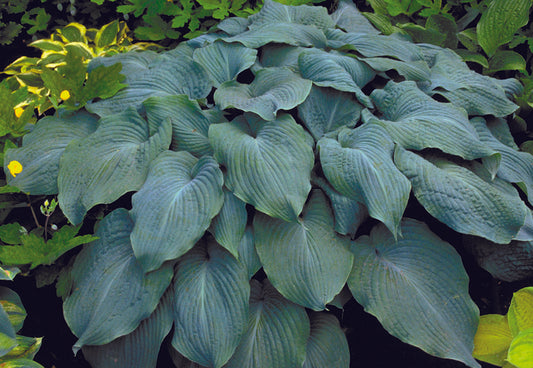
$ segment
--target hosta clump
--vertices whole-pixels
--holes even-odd
[[[76,345],[95,366],[154,367],[162,341],[170,332],[171,354],[177,366],[192,363],[208,367],[348,367],[350,358],[346,339],[337,319],[326,311],[327,304],[338,304],[344,286],[391,334],[435,356],[458,360],[473,368],[480,366],[471,355],[480,312],[468,295],[468,278],[456,249],[433,233],[422,220],[404,216],[410,200],[419,202],[430,215],[455,231],[480,240],[471,246],[496,248],[509,243],[530,246],[533,239],[531,210],[533,158],[516,149],[504,119],[518,108],[510,99],[521,87],[515,80],[498,80],[473,73],[453,51],[429,45],[416,45],[400,37],[379,35],[350,3],[342,2],[332,15],[323,7],[289,7],[268,0],[260,12],[248,18],[233,18],[223,21],[217,30],[165,52],[133,52],[92,60],[88,70],[120,62],[127,86],[112,97],[88,103],[85,112],[63,113],[41,120],[19,148],[7,151],[4,162],[8,183],[32,194],[56,194],[67,219],[78,225],[95,205],[112,203],[131,191],[131,210],[120,208],[106,215],[96,229],[97,240],[83,247],[70,272],[71,292],[65,297],[64,312],[68,324],[79,339]],[[6,167],[15,160],[23,166],[22,172],[12,176]],[[37,129],[44,124],[54,139],[39,139]],[[358,231],[362,222],[374,227],[368,232]]]

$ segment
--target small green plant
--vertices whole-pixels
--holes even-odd
[[[468,294],[468,277],[457,250],[428,227],[429,215],[449,231],[487,241],[482,247],[532,243],[533,156],[518,150],[505,120],[520,108],[512,100],[523,88],[516,79],[498,79],[474,72],[452,50],[379,33],[351,2],[341,2],[333,14],[318,6],[288,6],[267,0],[259,12],[246,18],[227,18],[208,33],[160,53],[147,50],[91,59],[87,73],[120,64],[126,86],[110,97],[91,100],[75,111],[59,103],[56,114],[40,119],[24,138],[21,147],[5,151],[4,166],[8,184],[32,195],[57,195],[60,209],[74,226],[80,226],[95,207],[113,205],[96,227],[96,240],[84,246],[60,280],[65,320],[78,339],[74,345],[94,367],[155,367],[159,350],[170,332],[167,348],[178,366],[189,364],[210,367],[349,367],[349,347],[339,321],[326,310],[340,300],[345,289],[394,336],[437,357],[457,360],[473,368],[481,367],[472,355],[480,311]],[[415,212],[419,203],[427,212]],[[499,267],[515,267],[516,261]]]
[[[533,366],[533,287],[525,287],[514,293],[511,302],[507,315],[491,314],[481,316],[479,326],[474,340],[475,344],[474,357],[482,361],[498,366],[508,368],[525,368]]]

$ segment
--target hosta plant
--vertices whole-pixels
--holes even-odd
[[[24,139],[21,148],[7,150],[3,161],[8,183],[30,194],[57,195],[60,208],[73,225],[79,225],[95,207],[113,208],[96,226],[96,240],[84,246],[60,278],[66,321],[78,339],[74,346],[96,367],[154,367],[164,339],[177,366],[236,367],[349,367],[348,343],[338,320],[330,311],[335,305],[341,308],[348,292],[394,336],[437,357],[458,360],[471,367],[480,367],[471,354],[480,312],[468,294],[468,277],[455,247],[435,234],[426,221],[485,242],[475,247],[496,248],[509,244],[532,244],[533,226],[530,205],[533,201],[533,156],[517,151],[505,119],[517,109],[511,98],[522,89],[515,79],[499,80],[472,72],[455,52],[435,46],[413,43],[397,35],[383,36],[347,1],[331,14],[324,7],[306,6],[291,7],[268,0],[260,12],[248,18],[228,18],[212,32],[165,52],[132,52],[91,60],[88,73],[120,63],[126,86],[110,98],[92,100],[76,112],[59,109],[56,115],[41,119]],[[21,170],[13,176],[8,168],[19,164]]]

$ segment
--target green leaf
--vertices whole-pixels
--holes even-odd
[[[304,102],[298,106],[298,114],[306,127],[317,141],[327,133],[337,130],[343,127],[353,128],[359,120],[362,106],[354,100],[350,94],[330,88],[325,88],[313,86],[310,93]]]
[[[17,344],[15,336],[15,330],[10,320],[8,315],[4,309],[0,307],[0,357],[5,355],[14,348]]]
[[[161,124],[166,120],[170,120],[172,124],[172,138],[171,149],[177,151],[187,151],[197,157],[205,155],[212,155],[213,151],[208,139],[208,134],[209,126],[213,123],[226,122],[225,118],[216,110],[202,110],[197,101],[191,100],[185,95],[152,97],[143,102],[149,122],[157,124]]]
[[[313,6],[290,6],[281,4],[271,0],[265,0],[263,6],[259,12],[250,16],[249,18],[250,22],[249,28],[252,29],[264,26],[272,26],[272,24],[281,23],[291,23],[296,24],[311,25],[321,29],[333,28],[335,25],[332,19],[328,14],[326,8]]]
[[[399,223],[408,201],[411,187],[410,183],[394,165],[392,158],[394,143],[382,126],[372,123],[368,123],[353,130],[345,129],[341,130],[338,136],[338,141],[333,139],[324,137],[317,144],[320,154],[321,166],[325,176],[336,191],[343,195],[362,203],[368,208],[370,216],[383,222],[395,236],[399,235]]]
[[[468,294],[468,284],[469,280],[459,255],[452,246],[433,234],[425,224],[412,219],[403,219],[401,225],[401,232],[404,236],[396,241],[381,223],[373,228],[369,236],[362,236],[353,243],[352,248],[355,258],[353,270],[348,281],[348,285],[357,302],[364,306],[365,311],[375,316],[389,333],[405,342],[418,347],[434,356],[458,360],[471,367],[481,367],[472,357],[473,341],[479,318],[479,310]]]
[[[276,113],[280,110],[289,110],[301,104],[306,98],[311,90],[312,82],[301,77],[287,68],[266,68],[258,71],[252,83],[248,85],[240,83],[236,81],[229,81],[221,84],[214,94],[215,103],[222,109],[235,108],[245,111],[255,113],[265,120],[271,121],[276,119]]]
[[[106,203],[111,203],[127,192],[140,189],[145,180],[152,160],[161,152],[169,147],[171,139],[171,125],[168,120],[159,126],[156,134],[150,135],[148,123],[131,107],[123,113],[112,115],[102,118],[96,131],[85,138],[73,140],[66,148],[60,161],[58,181],[59,193],[58,197],[60,206],[66,217],[74,224],[79,224],[88,210],[97,204]]]
[[[214,241],[208,237],[200,242],[179,261],[174,281],[174,292],[173,315],[175,326],[172,342],[173,347],[187,358],[204,366],[217,368],[221,367],[228,361],[235,351],[248,324],[250,289],[247,270],[241,263]]]
[[[35,355],[39,350],[41,346],[43,338],[28,337],[16,335],[17,346],[8,353],[0,358],[0,364],[3,364],[3,368],[5,367],[8,368],[16,366],[17,362],[27,362],[21,367],[27,367],[31,368],[35,367],[42,368],[42,366],[34,362],[32,364],[28,363],[33,359]]]
[[[93,69],[88,73],[88,77],[82,90],[82,97],[83,102],[97,98],[108,99],[128,85],[120,83],[125,79],[124,75],[120,74],[122,67],[120,63],[118,63],[107,67],[103,65]]]
[[[164,338],[167,336],[171,329],[173,324],[171,308],[172,298],[172,288],[168,288],[154,312],[147,318],[143,320],[135,330],[127,335],[118,338],[105,345],[85,345],[82,349],[84,357],[95,367],[106,368],[112,368],[155,367],[157,362],[159,351]]]
[[[533,329],[533,287],[524,287],[513,294],[513,295],[507,316],[510,330],[513,336],[515,337],[522,332]]]
[[[43,238],[34,234],[28,234],[22,235],[20,239],[22,243],[21,245],[5,246],[0,246],[0,261],[6,265],[19,265],[30,264],[30,270],[40,265],[50,265],[56,261],[59,257],[68,251],[80,245],[88,243],[96,239],[92,235],[76,236],[81,226],[74,227],[66,225],[54,233],[52,238],[46,242]]]
[[[124,82],[129,85],[110,98],[87,104],[87,110],[102,116],[124,111],[129,107],[141,109],[143,101],[150,97],[186,94],[192,99],[206,98],[211,90],[212,84],[206,70],[199,64],[193,61],[192,56],[193,49],[183,44],[175,49],[155,56],[150,52],[135,53],[131,58],[128,65],[124,65],[123,59],[117,58],[112,61],[120,61],[123,65],[122,74],[126,75]]]
[[[3,363],[5,368],[44,368],[43,366],[36,362],[29,359],[21,358],[16,358],[18,359],[11,360],[5,363]]]
[[[295,121],[290,115],[281,114],[276,121],[266,121],[250,116],[238,117],[230,123],[215,124],[210,126],[209,137],[217,161],[226,167],[225,185],[241,200],[252,205],[258,210],[270,216],[293,222],[301,212],[311,187],[310,182],[310,175],[314,162],[314,156],[312,148],[307,143],[307,133]]]
[[[312,81],[315,85],[323,87],[331,87],[338,90],[348,92],[353,92],[362,104],[367,107],[373,107],[369,97],[365,95],[361,89],[375,76],[375,72],[364,63],[350,56],[333,51],[329,52],[316,49],[301,53],[298,60],[299,70],[303,77]]]
[[[78,338],[73,348],[76,353],[83,345],[100,345],[105,344],[136,329],[142,320],[148,317],[155,310],[160,299],[171,280],[173,275],[172,265],[167,264],[157,271],[146,274],[135,257],[130,240],[130,234],[134,224],[125,209],[119,208],[108,215],[102,220],[95,234],[99,239],[87,246],[78,254],[71,273],[73,282],[71,295],[67,296],[63,305],[65,319],[71,330]]]
[[[0,287],[0,304],[2,309],[7,313],[9,320],[13,327],[17,333],[23,326],[27,313],[18,294],[12,290],[6,287]]]
[[[331,314],[323,313],[310,313],[310,320],[311,332],[307,343],[306,358],[302,368],[319,368],[323,367],[340,368],[347,368],[350,364],[350,353],[346,337],[340,326],[336,317]]]
[[[288,299],[303,306],[317,311],[325,309],[326,305],[340,292],[346,281],[351,270],[353,259],[349,251],[348,238],[342,238],[335,233],[332,212],[323,193],[315,189],[297,222],[288,222],[258,213],[254,219],[254,232],[257,251],[265,272],[275,288]]]
[[[146,181],[140,190],[133,195],[131,215],[135,223],[131,237],[134,252],[141,265],[146,272],[157,269],[164,261],[178,258],[189,250],[201,237],[209,226],[212,219],[221,209],[224,198],[222,189],[223,181],[223,175],[216,161],[211,156],[205,156],[199,159],[184,151],[177,152],[167,151],[158,156],[152,163]]]
[[[511,344],[508,354],[507,361],[512,364],[518,368],[530,368],[533,364],[533,328],[520,332],[514,339]]]
[[[119,23],[116,19],[100,28],[97,32],[94,39],[94,44],[99,48],[103,48],[112,45],[116,43],[116,39],[119,32]]]
[[[377,108],[383,115],[378,119],[367,112],[363,116],[363,120],[376,122],[384,127],[394,141],[406,149],[421,150],[428,148],[437,148],[444,152],[462,157],[468,160],[495,155],[498,153],[479,139],[478,135],[470,123],[466,111],[451,104],[438,102],[421,91],[413,81],[407,81],[396,83],[391,81],[382,89],[377,89],[372,92],[371,97]]]
[[[492,0],[489,4],[488,9],[482,14],[481,18],[477,24],[477,35],[478,41],[482,48],[489,56],[493,55],[498,47],[509,42],[518,29],[526,25],[529,20],[529,11],[531,4],[531,0],[517,0],[513,1],[501,0]]]
[[[13,281],[13,280],[18,273],[20,273],[20,269],[16,267],[9,267],[3,266],[1,267],[0,268],[0,280],[4,280]]]
[[[493,314],[489,314],[480,316],[478,328],[474,340],[474,346],[473,357],[484,362],[499,366],[503,365],[507,355],[509,347],[513,338],[508,325],[507,317],[503,315]]]
[[[310,323],[304,308],[287,300],[265,279],[262,284],[253,278],[250,282],[251,289],[248,326],[234,354],[225,367],[226,368],[256,367],[269,368],[290,368],[302,366],[306,352],[306,343],[310,333]]]
[[[428,93],[441,95],[458,107],[462,107],[467,111],[469,115],[493,115],[497,117],[505,116],[514,112],[519,106],[510,101],[506,95],[505,91],[496,79],[476,73],[465,64],[458,55],[449,50],[439,51],[435,56],[434,64],[431,68],[431,84]]]
[[[448,159],[435,155],[426,155],[422,158],[416,154],[397,147],[395,152],[394,159],[397,166],[401,171],[411,182],[414,194],[418,200],[431,215],[458,232],[483,237],[497,243],[507,244],[517,235],[524,223],[529,210],[521,200],[516,191],[511,185],[497,178],[492,181],[488,172],[478,163],[472,162],[466,167],[455,163]]]
[[[508,244],[496,244],[485,239],[477,237],[470,237],[464,243],[467,248],[474,256],[479,266],[489,272],[494,278],[508,282],[520,281],[533,276],[533,242],[529,241],[513,241]]]
[[[526,62],[522,55],[514,51],[508,50],[498,50],[489,60],[489,73],[495,73],[499,71],[505,71],[505,70],[526,72]]]
[[[0,225],[0,241],[7,244],[13,245],[20,244],[22,233],[26,230],[18,223],[9,223],[11,224]]]
[[[352,1],[340,0],[335,11],[331,15],[332,18],[336,26],[341,28],[348,32],[356,32],[372,34],[379,34],[379,31],[375,28],[372,25],[364,15],[360,12]]]
[[[480,117],[471,119],[472,124],[476,129],[481,141],[489,148],[499,152],[501,156],[501,161],[497,172],[497,176],[506,181],[512,183],[517,183],[522,190],[527,194],[529,203],[533,205],[533,155],[527,152],[522,152],[515,148],[503,143],[493,135],[489,127],[497,125],[498,121],[486,121]],[[507,121],[502,123],[507,127]]]
[[[222,83],[236,79],[238,74],[253,65],[257,56],[257,50],[251,49],[239,44],[233,43],[229,44],[222,41],[217,41],[209,45],[195,50],[193,54],[193,60],[201,65],[207,70],[210,75],[215,87],[218,88]]]
[[[255,242],[252,225],[246,226],[246,228],[243,236],[239,244],[238,254],[238,258],[241,263],[247,268],[248,272],[248,278],[251,279],[262,266],[258,255],[255,246]]]
[[[58,175],[60,158],[66,147],[72,140],[83,138],[94,132],[97,126],[97,120],[94,116],[84,112],[79,112],[71,115],[65,114],[41,118],[32,131],[24,136],[21,148],[7,150],[4,159],[4,169],[9,184],[17,187],[27,193],[34,194],[58,194],[57,179]],[[12,161],[19,161],[23,167],[22,172],[15,177],[8,173],[7,166]]]
[[[239,259],[239,248],[246,228],[248,217],[246,207],[246,203],[242,201],[230,192],[224,189],[224,203],[219,213],[212,221],[210,226],[210,230],[217,242],[232,254],[235,258]]]

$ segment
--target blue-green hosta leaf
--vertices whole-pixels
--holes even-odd
[[[1,307],[7,314],[11,324],[17,333],[22,327],[24,323],[27,313],[18,294],[14,291],[9,288],[1,286],[0,289],[0,303]]]
[[[202,366],[195,362],[193,362],[188,359],[181,354],[176,350],[173,348],[171,344],[168,344],[168,350],[173,363],[175,367],[182,368],[204,368],[206,367]]]
[[[148,67],[139,69],[127,79],[128,86],[110,98],[87,104],[86,109],[101,116],[106,116],[123,111],[129,107],[141,109],[143,101],[150,97],[186,94],[192,99],[205,98],[211,90],[212,84],[208,72],[199,64],[193,61],[193,49],[185,44],[173,50],[160,54],[149,63]]]
[[[317,49],[311,49],[300,54],[299,59],[299,69],[300,73],[303,77],[312,81],[315,85],[323,87],[331,87],[338,90],[348,92],[353,92],[361,103],[367,107],[373,107],[372,103],[369,97],[363,93],[362,89],[368,82],[374,78],[375,72],[364,63],[350,56],[334,51],[329,52]]]
[[[368,209],[370,216],[384,223],[395,236],[398,234],[400,221],[408,201],[411,188],[410,183],[395,166],[392,160],[394,144],[384,128],[377,124],[367,123],[353,130],[345,129],[339,132],[338,141],[330,138],[322,138],[317,144],[319,148],[321,164],[324,174],[334,189],[341,194],[364,204]]]
[[[430,94],[440,94],[455,105],[463,108],[467,111],[469,115],[493,115],[497,117],[507,116],[513,112],[519,107],[508,99],[504,90],[501,86],[494,78],[482,75],[471,70],[461,58],[451,50],[443,50],[435,55],[435,64],[431,68],[431,79]]]
[[[154,60],[158,58],[159,54],[153,51],[147,50],[140,52],[136,51],[132,52],[121,53],[106,57],[98,57],[91,60],[87,67],[88,73],[100,66],[110,66],[116,63],[121,63],[122,67],[121,72],[125,77],[124,83],[128,84],[135,80],[141,74],[147,73],[150,67],[150,65]]]
[[[9,267],[3,266],[1,267],[0,268],[0,280],[12,281],[19,272],[20,274],[20,269],[16,267]]]
[[[477,237],[468,237],[463,243],[473,254],[478,264],[496,278],[508,282],[520,281],[533,276],[533,241],[513,241],[508,244],[496,244],[485,239]]]
[[[247,326],[249,310],[250,286],[248,280],[248,273],[246,267],[213,240],[209,239],[203,239],[191,250],[181,258],[177,266],[177,272],[173,283],[174,289],[173,316],[175,323],[175,328],[172,343],[173,347],[189,359],[205,366],[217,368],[222,367],[232,356]]]
[[[287,67],[296,72],[298,71],[298,59],[300,54],[308,48],[281,44],[270,44],[262,47],[259,61],[252,68],[253,71],[256,67],[262,68],[275,67]]]
[[[202,110],[197,101],[191,100],[185,95],[174,95],[170,96],[165,96],[149,98],[143,104],[145,108],[150,124],[156,123],[158,125],[169,119],[172,124],[172,138],[171,149],[177,151],[186,151],[198,157],[205,155],[212,155],[213,152],[208,140],[208,135],[209,125],[216,122],[225,122],[226,120],[221,114],[214,110]]]
[[[314,161],[313,149],[308,145],[305,131],[290,115],[284,114],[273,121],[262,121],[252,116],[238,117],[230,123],[216,124],[210,126],[209,137],[217,161],[227,169],[225,185],[240,199],[252,205],[258,210],[268,215],[290,221],[295,220],[301,211],[311,188],[310,181],[310,176]]]
[[[6,354],[10,351],[17,345],[16,338],[16,332],[14,327],[9,317],[8,312],[4,308],[2,304],[0,307],[0,357]]]
[[[339,293],[344,285],[351,270],[353,259],[349,249],[349,239],[338,236],[334,230],[334,223],[331,210],[322,191],[317,189],[312,191],[311,196],[298,221],[292,222],[287,222],[258,213],[254,216],[254,233],[257,251],[265,272],[276,289],[289,300],[308,308],[315,310],[323,310],[328,303]]]
[[[118,338],[105,345],[85,345],[82,349],[85,358],[90,362],[92,366],[102,368],[141,368],[156,367],[157,360],[161,344],[172,328],[173,322],[171,309],[172,293],[172,288],[168,288],[156,309],[148,318],[144,319],[134,331],[127,335]]]
[[[298,6],[289,6],[270,0],[265,0],[264,5],[258,13],[252,15],[248,18],[250,22],[249,28],[253,29],[262,26],[275,26],[276,23],[287,23],[311,25],[324,30],[335,26],[333,20],[328,13],[326,8],[322,7],[304,5]]]
[[[239,17],[230,17],[224,19],[216,25],[216,28],[231,36],[239,34],[245,32],[248,28],[250,22],[249,18]],[[201,38],[202,36],[197,37]],[[190,41],[194,41],[194,39]]]
[[[343,235],[350,235],[353,237],[362,223],[368,218],[368,210],[363,204],[351,198],[342,195],[332,188],[326,180],[320,177],[313,177],[311,182],[321,188],[329,199],[333,210],[335,221],[335,231]]]
[[[158,156],[153,162],[145,184],[132,198],[132,218],[135,223],[131,236],[132,245],[136,256],[145,271],[156,270],[164,261],[178,258],[192,248],[205,232],[214,216],[219,212],[223,204],[223,175],[216,161],[210,155],[198,159],[185,151],[176,152],[172,151],[166,151]]]
[[[428,156],[424,158],[397,146],[394,157],[396,165],[411,182],[414,194],[418,200],[431,215],[458,232],[483,237],[497,243],[505,244],[510,242],[518,233],[525,223],[529,210],[521,200],[516,190],[509,184],[496,177],[492,182],[488,172],[483,173],[484,168],[479,164],[472,162],[472,171],[445,158],[437,156]]]
[[[397,83],[391,81],[382,89],[377,89],[372,92],[371,97],[379,111],[384,115],[377,119],[368,113],[365,120],[375,121],[383,126],[396,143],[407,149],[420,150],[427,148],[437,148],[447,153],[459,156],[469,160],[498,154],[480,140],[476,131],[469,121],[465,110],[448,103],[442,103],[436,101],[421,91],[414,82],[408,81]]]
[[[60,160],[58,183],[59,193],[58,198],[60,207],[68,219],[74,224],[80,224],[86,212],[96,204],[111,203],[127,192],[140,189],[146,178],[151,161],[161,152],[169,148],[171,137],[171,125],[168,120],[162,123],[154,134],[150,135],[148,124],[134,109],[129,109],[122,113],[102,118],[96,131],[87,137],[74,140],[67,146]]]
[[[330,29],[325,32],[328,39],[328,45],[334,48],[346,48],[357,52],[365,57],[371,58],[378,57],[388,57],[407,62],[411,62],[424,60],[424,55],[421,49],[415,44],[397,35],[380,35],[351,32],[347,33],[337,29]]]
[[[250,311],[247,329],[243,336],[237,349],[225,368],[257,367],[266,368],[286,368],[301,367],[305,359],[307,340],[310,334],[310,323],[304,308],[287,300],[265,279],[262,284],[258,280],[251,279]]]
[[[289,110],[301,104],[307,97],[311,89],[312,82],[301,77],[287,68],[266,68],[259,71],[256,75],[254,81],[250,84],[242,84],[236,81],[229,81],[222,84],[216,91],[214,95],[215,102],[221,109],[232,108],[236,108],[241,110],[255,113],[266,120],[274,120],[278,110]]]
[[[229,251],[235,258],[239,259],[239,247],[245,231],[248,216],[245,203],[228,191],[224,189],[224,203],[219,213],[211,222],[210,230],[217,242]]]
[[[4,157],[4,171],[6,175],[7,183],[33,195],[49,195],[58,193],[57,179],[58,175],[60,158],[66,147],[73,139],[85,137],[95,131],[97,126],[97,118],[87,113],[79,112],[71,115],[45,117],[37,122],[33,130],[23,137],[22,148],[8,149]],[[14,177],[6,167],[13,160],[21,163],[23,168],[21,172]]]
[[[227,43],[223,41],[218,41],[204,47],[196,49],[193,54],[193,60],[201,65],[207,70],[213,81],[216,88],[224,82],[236,79],[238,74],[252,66],[256,60],[257,54],[257,50],[249,48],[239,44],[233,43]]]
[[[262,266],[262,265],[256,250],[255,246],[255,242],[252,225],[246,226],[246,228],[243,236],[239,244],[238,254],[238,258],[241,263],[245,265],[245,266],[248,271],[248,276],[250,280]]]
[[[510,183],[517,183],[527,194],[529,203],[533,205],[533,155],[527,152],[521,152],[503,143],[494,136],[492,134],[486,122],[483,118],[478,117],[471,120],[472,124],[476,129],[482,142],[487,146],[501,154],[501,161],[497,173],[499,177]]]
[[[344,0],[340,0],[337,5],[336,11],[332,13],[331,16],[336,26],[341,28],[348,32],[375,34],[381,33],[375,28],[372,25],[364,15],[360,12],[352,1]]]
[[[313,86],[310,93],[304,102],[298,106],[298,114],[307,128],[316,140],[320,139],[325,134],[334,131],[342,127],[353,128],[359,120],[362,106],[354,100],[350,94],[330,88],[324,88]]]
[[[419,81],[426,81],[430,79],[431,72],[426,62],[422,60],[417,60],[406,62],[384,57],[376,57],[374,58],[362,58],[359,60],[363,61],[376,71],[383,72],[391,70],[395,70],[402,76],[408,80]]]
[[[325,367],[340,368],[348,368],[350,365],[350,353],[346,337],[339,324],[338,320],[334,315],[326,313],[320,313],[312,312],[310,316],[311,333],[307,342],[306,357],[303,368],[321,368]]]
[[[119,208],[108,215],[102,220],[95,234],[99,239],[87,246],[78,254],[71,272],[73,293],[66,297],[63,305],[65,320],[78,339],[73,348],[76,353],[83,345],[99,345],[106,344],[121,336],[128,334],[137,328],[142,320],[146,319],[156,308],[161,297],[171,281],[173,274],[172,266],[168,263],[156,271],[146,274],[135,257],[130,240],[130,235],[133,225],[127,210]]]
[[[464,269],[459,255],[452,246],[433,234],[425,224],[411,219],[404,219],[401,224],[403,237],[397,240],[380,224],[373,228],[369,236],[362,236],[353,243],[352,248],[355,258],[353,270],[348,281],[348,285],[356,300],[370,313],[376,317],[387,331],[405,342],[418,347],[434,356],[458,360],[471,367],[481,367],[472,357],[473,340],[478,324],[479,310],[468,294],[468,277]]]

